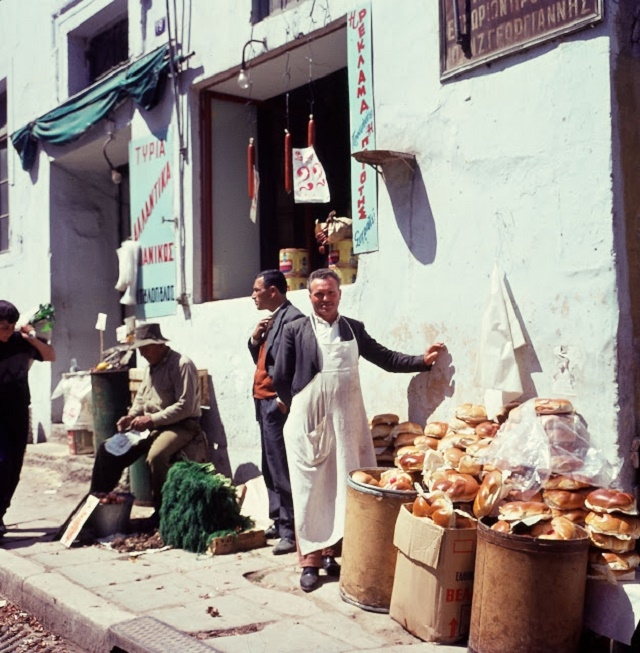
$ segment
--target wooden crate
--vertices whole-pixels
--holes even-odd
[[[247,551],[253,549],[262,547],[266,545],[265,530],[250,530],[234,535],[230,535],[213,538],[208,547],[207,551],[207,555],[222,555],[242,551]]]
[[[197,369],[201,395],[201,406],[210,406],[210,402],[208,378],[208,369]],[[133,401],[142,381],[144,372],[144,368],[131,368],[129,371],[129,388],[131,392],[131,401]]]

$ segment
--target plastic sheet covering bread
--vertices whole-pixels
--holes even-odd
[[[553,475],[562,475],[594,486],[607,487],[612,483],[616,475],[616,471],[600,450],[592,445],[590,435],[581,417],[575,413],[559,416],[539,416],[535,410],[535,398],[525,402],[510,412],[509,417],[491,443],[481,454],[480,459],[484,464],[490,464],[500,470],[511,470],[510,481],[515,488],[525,493],[534,494]]]

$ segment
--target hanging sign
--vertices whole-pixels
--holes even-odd
[[[371,3],[366,3],[348,15],[347,28],[349,97],[351,144],[351,153],[375,149],[375,133],[372,58],[371,21]],[[351,165],[351,178],[353,245],[354,253],[358,254],[378,250],[377,200],[377,175],[375,169],[364,163],[359,163],[352,156]]]
[[[177,218],[174,212],[172,139],[170,129],[163,140],[152,135],[131,142],[129,151],[131,210],[131,236],[140,246],[135,313],[138,318],[145,319],[175,314],[177,305],[175,288],[176,282],[175,238]]]
[[[317,156],[313,146],[305,148],[292,148],[293,166],[293,179],[294,203],[328,203],[330,199],[329,189],[324,169]]]
[[[602,0],[472,0],[440,0],[440,25],[441,79],[446,79],[465,71],[509,54],[584,28],[602,19]]]

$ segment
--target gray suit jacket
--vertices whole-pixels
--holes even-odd
[[[272,377],[278,397],[286,404],[290,406],[292,398],[306,386],[320,370],[320,360],[317,340],[312,326],[310,316],[287,325],[284,329]],[[423,356],[412,356],[390,350],[376,342],[366,331],[362,322],[341,316],[339,322],[339,327],[341,340],[352,340],[355,334],[360,356],[389,372],[422,372],[430,370],[432,366],[425,364]]]
[[[304,316],[305,315],[288,300],[286,300],[275,314],[274,321],[272,326],[267,336],[266,345],[266,370],[269,377],[273,378],[274,368],[275,362],[285,325]],[[250,352],[254,361],[257,364],[260,346],[261,343],[253,345],[250,338],[248,344]]]

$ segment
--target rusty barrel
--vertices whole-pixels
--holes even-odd
[[[586,532],[577,540],[547,540],[493,531],[480,520],[478,526],[474,584],[468,652],[476,653],[578,653],[582,627],[589,541]]]
[[[342,552],[340,583],[340,595],[343,600],[369,611],[383,613],[389,612],[397,554],[393,543],[395,524],[402,504],[413,501],[416,495],[416,491],[402,491],[379,488],[354,481],[351,472],[347,481],[345,525]],[[377,479],[389,468],[368,468],[362,470]]]

